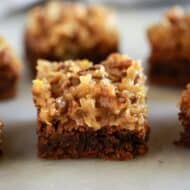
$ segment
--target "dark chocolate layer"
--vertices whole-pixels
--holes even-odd
[[[0,100],[1,100],[13,97],[16,95],[17,81],[18,83],[18,77],[14,70],[13,70],[9,67],[7,66],[6,68],[0,67]]]
[[[151,83],[157,84],[169,86],[169,85],[183,87],[189,82],[190,82],[190,60],[182,59],[166,59],[166,61],[163,57],[163,59],[155,60],[157,59],[150,59],[149,72],[149,78]]]
[[[49,130],[47,125],[39,124],[37,132],[38,136],[38,151],[39,157],[44,158],[52,159],[75,158],[101,158],[113,160],[126,160],[134,158],[138,155],[142,155],[146,153],[148,149],[147,144],[148,137],[149,133],[149,127],[145,126],[147,133],[145,138],[138,132],[134,131],[134,132],[124,129],[119,129],[115,127],[105,127],[95,131],[94,129],[87,127],[80,127],[76,129],[74,128],[70,130],[64,130],[64,126],[55,127],[56,129],[55,131]],[[50,133],[47,131],[51,131]]]

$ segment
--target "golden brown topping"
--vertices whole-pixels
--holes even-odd
[[[34,101],[39,111],[39,119],[48,125],[52,126],[52,121],[56,120],[65,125],[75,122],[78,126],[83,125],[97,129],[106,126],[117,126],[131,130],[137,129],[141,130],[146,122],[147,111],[146,102],[146,89],[144,85],[145,79],[141,66],[138,62],[126,56],[118,54],[112,54],[104,61],[99,65],[93,65],[86,60],[81,60],[73,61],[71,60],[59,63],[40,60],[38,63],[38,75],[33,84],[33,91]]]
[[[114,16],[112,12],[102,7],[96,6],[85,6],[81,4],[74,3],[58,2],[51,2],[42,7],[37,7],[31,10],[28,17],[27,28],[27,34],[31,40],[36,49],[46,53],[50,51],[56,56],[62,58],[62,57],[66,58],[75,57],[72,55],[76,55],[80,52],[86,51],[86,49],[94,48],[98,45],[102,44],[103,45],[108,44],[109,47],[113,45],[117,44],[118,38]]]

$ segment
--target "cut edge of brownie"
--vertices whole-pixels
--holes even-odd
[[[144,155],[148,150],[147,142],[149,137],[149,129],[148,125],[145,125],[146,135],[144,139],[140,136],[139,132],[132,131],[115,127],[104,127],[98,130],[93,129],[88,127],[82,126],[76,129],[74,128],[70,130],[64,130],[64,126],[59,125],[55,127],[56,131],[51,134],[48,133],[48,126],[39,122],[37,131],[38,137],[38,155],[40,158],[51,159],[64,159],[91,158],[101,158],[111,160],[129,160],[136,157],[140,155]]]

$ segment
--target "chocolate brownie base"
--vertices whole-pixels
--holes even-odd
[[[188,118],[185,114],[185,113],[180,112],[179,115],[179,120],[180,120],[183,127],[183,131],[180,134],[180,139],[177,141],[175,141],[175,144],[181,146],[187,147],[190,148],[190,118]]]
[[[8,99],[13,97],[16,96],[16,92],[18,80],[18,76],[17,75],[14,71],[9,68],[5,69],[0,68],[0,100]]]
[[[190,83],[190,60],[180,59],[165,59],[161,60],[150,60],[149,77],[150,82],[154,84],[170,86],[170,85],[180,87],[185,87],[185,86],[189,81]]]
[[[139,155],[143,155],[148,151],[147,143],[149,131],[149,127],[146,126],[147,133],[146,137],[142,137],[142,135],[138,133],[132,132],[128,130],[119,128],[111,127],[105,127],[95,131],[91,128],[87,127],[74,128],[66,130],[65,131],[64,126],[55,126],[55,131],[48,132],[48,126],[43,124],[39,124],[37,132],[38,136],[38,153],[39,157],[48,159],[79,158],[101,158],[111,160],[128,160],[133,158]]]
[[[0,87],[0,92],[1,90],[0,94],[0,100],[3,100],[11,98],[16,96],[16,86],[13,87],[13,86],[5,88],[4,88],[2,92]]]

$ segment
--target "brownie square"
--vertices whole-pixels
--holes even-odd
[[[4,100],[5,99],[14,97],[16,94],[18,80],[20,75],[21,67],[20,61],[18,59],[13,50],[10,46],[8,42],[2,37],[0,37],[0,100]]]
[[[182,93],[180,101],[180,107],[179,120],[181,123],[183,130],[180,134],[180,138],[179,141],[176,142],[177,145],[181,145],[190,148],[190,111],[189,113],[190,105],[190,84],[188,84],[187,87]]]
[[[55,61],[61,61],[69,59],[75,59],[86,58],[96,63],[97,63],[104,59],[111,53],[118,51],[118,34],[117,27],[115,21],[115,16],[112,11],[100,6],[96,6],[92,5],[86,6],[78,3],[58,2],[50,2],[43,6],[36,7],[30,11],[28,16],[25,35],[25,46],[26,56],[34,74],[36,73],[36,66],[38,58],[46,59]]]
[[[95,65],[91,62],[87,60],[69,60],[62,62],[51,62],[39,59],[37,68],[38,72],[37,77],[33,82],[33,98],[38,114],[38,124],[37,128],[38,142],[38,155],[42,158],[60,159],[63,158],[100,158],[118,160],[127,160],[146,153],[148,148],[147,145],[149,130],[147,123],[147,113],[146,96],[145,77],[142,70],[141,65],[138,61],[132,59],[125,55],[116,54],[111,54],[105,61]]]
[[[156,84],[184,87],[190,80],[190,39],[189,35],[190,31],[190,12],[185,13],[180,7],[174,7],[167,11],[164,18],[161,22],[154,25],[149,28],[148,33],[148,38],[150,43],[151,49],[151,54],[149,58],[149,73],[150,81]]]

